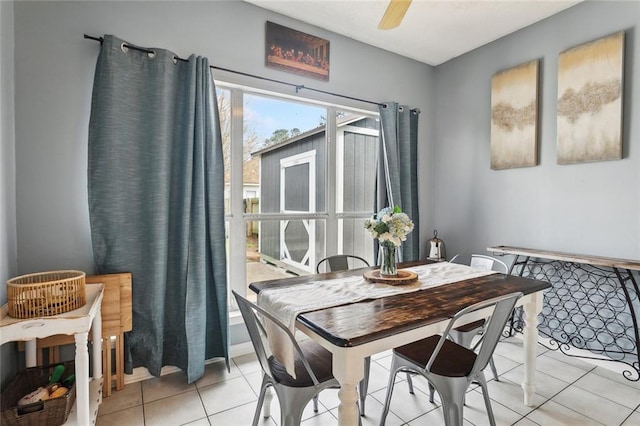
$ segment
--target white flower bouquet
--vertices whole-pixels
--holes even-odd
[[[389,207],[384,208],[370,218],[366,219],[364,225],[374,238],[377,238],[383,246],[392,246],[397,247],[401,245],[402,241],[406,241],[407,235],[414,229],[414,224],[407,214],[402,212],[399,206]]]

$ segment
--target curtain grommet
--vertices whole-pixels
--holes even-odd
[[[148,53],[147,51],[147,55],[150,59],[154,59],[156,55],[156,52],[154,51],[149,51]]]
[[[129,50],[125,43],[123,42],[120,47],[121,49],[124,53],[128,53],[128,49]]]
[[[178,60],[176,56],[174,55],[173,54],[172,59],[173,63],[176,64],[177,64]]]

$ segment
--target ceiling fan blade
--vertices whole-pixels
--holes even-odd
[[[378,29],[385,30],[392,29],[398,27],[402,21],[412,1],[413,0],[391,0],[378,26]]]

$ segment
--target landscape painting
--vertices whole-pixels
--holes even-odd
[[[533,166],[537,165],[538,91],[538,75],[539,61],[535,60],[497,73],[492,77],[491,90],[491,169],[496,170]]]
[[[558,72],[557,139],[557,164],[565,164],[622,159],[622,113],[624,31],[565,51],[559,55]]]

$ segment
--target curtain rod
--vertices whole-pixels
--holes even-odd
[[[262,80],[289,86],[295,88],[296,94],[301,90],[307,90],[352,100],[377,105],[386,108],[387,104],[362,99],[345,95],[335,93],[291,83],[243,72],[221,67],[210,65],[210,68]],[[130,49],[140,51],[146,53],[154,53],[153,49],[147,49],[124,43],[123,46]],[[97,41],[102,45],[104,41],[104,37],[96,37],[85,34],[83,38]],[[175,56],[174,59],[186,62],[188,60]]]

